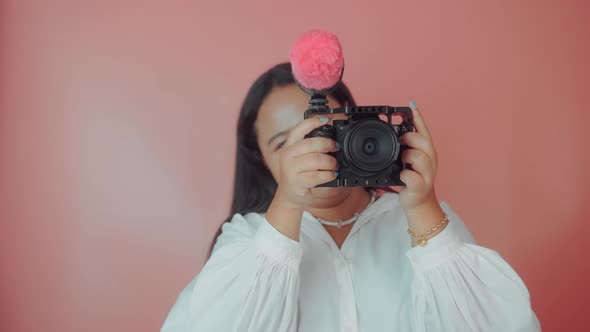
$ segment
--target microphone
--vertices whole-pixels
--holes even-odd
[[[309,31],[302,36],[293,46],[290,53],[290,59],[292,66],[292,71],[298,85],[307,93],[311,95],[326,95],[338,85],[342,78],[344,66],[344,61],[341,44],[335,34],[315,29]]]

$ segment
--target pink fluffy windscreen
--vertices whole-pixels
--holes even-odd
[[[293,46],[290,53],[290,59],[292,66],[292,70],[296,80],[304,87],[311,90],[322,90],[330,88],[337,84],[339,80],[344,66],[344,62],[341,44],[338,39],[334,34],[316,29],[305,33]]]

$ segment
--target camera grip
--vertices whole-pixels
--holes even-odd
[[[323,137],[333,139],[335,139],[336,132],[336,128],[334,126],[330,125],[323,125],[317,128],[316,128],[306,135],[305,138],[319,137]]]

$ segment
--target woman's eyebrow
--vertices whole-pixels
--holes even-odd
[[[289,130],[283,130],[285,131],[281,131],[271,137],[268,142],[268,145],[270,145],[273,140],[288,133]]]

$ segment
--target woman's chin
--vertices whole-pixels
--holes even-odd
[[[317,198],[324,198],[322,199],[328,198],[337,197],[351,190],[353,188],[347,187],[317,187],[311,189],[312,197]]]
[[[340,204],[349,197],[355,188],[349,187],[321,187],[317,188],[312,188],[311,191],[313,204],[308,207],[315,208],[328,208],[336,206]]]

